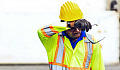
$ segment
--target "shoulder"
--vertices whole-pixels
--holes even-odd
[[[85,42],[90,43],[92,43],[93,49],[99,48],[102,47],[100,43],[98,41],[94,36],[90,34],[86,34],[85,41]]]
[[[90,43],[94,42],[94,38],[93,35],[86,33],[85,42],[90,42]]]

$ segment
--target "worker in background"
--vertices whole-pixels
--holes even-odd
[[[47,52],[49,64],[49,69],[52,70],[105,70],[103,60],[102,58],[100,45],[99,43],[93,44],[87,40],[85,33],[86,30],[88,32],[92,27],[91,23],[85,19],[81,19],[83,18],[83,14],[79,7],[76,3],[69,1],[68,1],[62,6],[61,6],[59,18],[61,19],[61,22],[57,23],[50,24],[42,28],[38,29],[38,35],[45,48]],[[91,38],[93,41],[97,41],[90,35],[88,35],[90,40]]]

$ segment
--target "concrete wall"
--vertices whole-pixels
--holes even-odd
[[[45,25],[51,24],[51,23],[55,22],[59,22],[59,13],[60,7],[63,3],[67,1],[68,0],[59,0],[61,1],[53,0],[0,0],[0,50],[0,64],[19,63],[47,63],[47,55],[45,49],[39,39],[37,33],[37,29]],[[118,22],[116,13],[112,12],[106,12],[106,4],[105,0],[71,0],[77,3],[80,7],[84,14],[85,18],[87,18],[92,24],[97,23],[99,22],[102,26],[105,20],[107,24],[111,24],[111,26],[110,27],[114,26],[114,22],[115,22],[115,26],[114,29],[118,31]],[[110,43],[116,40],[117,40],[117,42],[112,45],[116,44],[114,48],[114,50],[112,50],[112,52],[116,52],[110,56],[108,56],[107,52],[105,51],[108,51],[108,49],[107,49],[110,45],[109,46],[107,45],[103,47],[103,55],[105,63],[118,63],[118,51],[120,50],[117,50],[118,46],[118,34],[116,32],[116,36],[115,40],[111,40],[109,41]],[[106,32],[110,33],[109,29],[111,29],[111,28],[106,29],[109,30]],[[108,58],[112,58],[114,55],[114,58],[109,60],[108,59]],[[111,49],[109,48],[109,51],[110,53],[112,48]],[[103,41],[105,41],[110,37],[106,37],[108,38]],[[94,30],[93,32],[95,32]],[[111,20],[112,19],[114,20]]]
[[[87,20],[88,18],[92,24],[98,24],[98,26],[93,26],[92,30],[91,30],[88,32],[96,37],[94,38],[97,38],[99,40],[103,38],[104,36],[105,38],[104,40],[100,42],[102,46],[102,51],[103,59],[105,64],[114,64],[119,63],[119,18],[118,13],[117,13],[113,11],[105,11],[103,12],[97,12],[93,14],[94,13],[89,14],[87,13],[85,14],[90,16],[86,16]],[[91,15],[91,19],[90,17]]]

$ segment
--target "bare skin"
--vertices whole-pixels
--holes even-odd
[[[79,28],[72,27],[71,29],[66,30],[66,32],[65,32],[73,41],[74,42],[80,37],[81,33],[81,29]]]

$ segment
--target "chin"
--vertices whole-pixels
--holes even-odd
[[[74,36],[77,37],[77,38],[81,36],[79,35]]]
[[[81,36],[78,36],[74,37],[74,39],[76,39],[80,37]]]

